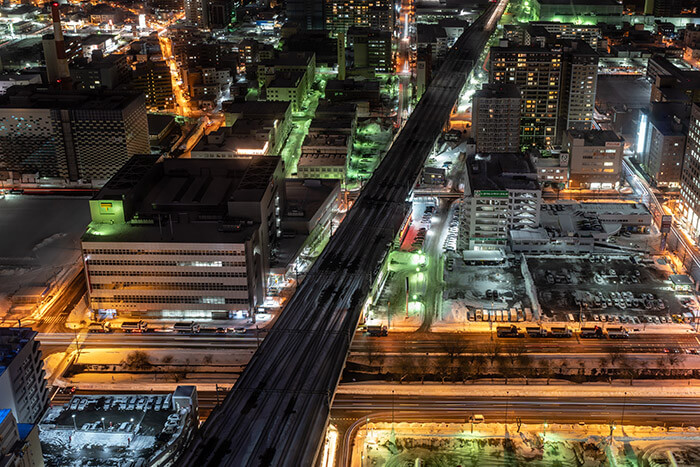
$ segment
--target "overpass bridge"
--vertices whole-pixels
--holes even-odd
[[[488,3],[483,14],[467,29],[450,50],[446,60],[371,179],[257,351],[234,387],[218,409],[212,413],[177,464],[189,467],[262,465],[267,466],[312,466],[317,460],[328,424],[330,408],[367,295],[408,212],[408,198],[427,158],[447,121],[473,67],[505,8],[507,0]]]

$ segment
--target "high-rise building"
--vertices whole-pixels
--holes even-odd
[[[303,30],[322,30],[325,28],[324,11],[324,0],[286,0],[286,15],[289,22],[297,25]]]
[[[44,465],[41,446],[38,433],[39,433],[38,424],[18,424],[11,410],[9,409],[0,409],[0,454],[4,467],[43,467]]]
[[[490,84],[514,84],[520,89],[522,98],[520,137],[521,144],[545,147],[556,143],[558,116],[561,94],[562,64],[562,51],[531,46],[491,47],[490,60]]]
[[[29,328],[0,328],[0,407],[10,409],[19,423],[38,423],[49,404],[49,398],[39,341],[35,340],[38,333]]]
[[[624,146],[624,140],[614,132],[610,130],[570,130],[565,133],[563,148],[569,152],[570,164],[569,186],[573,188],[602,189],[613,189],[617,187],[620,181],[622,173],[622,161]]]
[[[148,60],[148,61],[136,64],[132,74],[132,87],[144,94],[146,107],[156,109],[164,109],[173,107],[174,103],[174,99],[170,69],[165,61],[156,61]]]
[[[569,23],[553,21],[534,21],[529,23],[528,27],[524,28],[524,45],[532,45],[532,36],[537,34],[538,28],[542,28],[556,40],[560,39],[577,40],[582,40],[589,44],[593,49],[597,49],[599,39],[601,35],[599,27],[594,25],[578,25],[573,23]]]
[[[656,185],[662,187],[679,187],[681,178],[691,106],[685,103],[652,103],[650,109],[642,111],[640,115],[640,124],[637,141],[638,146],[636,150],[638,158],[648,174]]]
[[[517,85],[522,95],[521,128],[521,144],[531,144],[535,146],[544,147],[560,143],[564,131],[568,129],[586,130],[591,128],[597,84],[598,55],[586,42],[576,40],[554,39],[549,38],[546,44],[537,45],[495,47],[491,49],[490,83],[508,83]]]
[[[693,239],[697,239],[700,235],[700,186],[698,182],[700,181],[700,106],[693,104],[691,114],[682,172],[681,176],[680,197],[680,203],[681,223],[688,231]]]
[[[562,73],[559,116],[560,120],[558,127],[560,132],[570,129],[587,130],[592,126],[597,86],[597,79],[599,58],[597,53],[584,41],[561,40],[556,43],[561,49],[563,53],[562,60]],[[557,136],[557,141],[561,141],[561,135]]]
[[[325,29],[333,34],[341,32],[347,32],[348,28],[355,26],[370,27],[376,29],[387,31],[392,31],[394,26],[394,3],[388,0],[325,0]]]
[[[378,73],[387,73],[393,71],[392,48],[392,33],[389,31],[385,31],[364,27],[350,27],[347,32],[347,45],[353,50],[353,68],[369,68],[374,70]]]
[[[472,128],[473,136],[476,142],[476,153],[501,152],[515,152],[519,151],[521,99],[521,93],[515,84],[501,84],[483,85],[481,90],[475,92],[473,97],[472,114]]]
[[[112,176],[132,155],[149,151],[147,119],[143,94],[102,92],[96,93],[49,90],[35,86],[11,87],[0,101],[0,168],[21,173],[38,173],[40,177],[57,177],[73,181],[90,180],[97,183]]]
[[[270,248],[281,234],[278,182],[284,174],[281,159],[275,156],[243,156],[227,159],[166,159],[159,163],[157,155],[138,155],[129,160],[90,202],[92,220],[82,238],[82,246],[90,303],[93,310],[114,310],[119,316],[185,319],[224,319],[251,313],[263,302],[266,275],[269,269]]]
[[[462,249],[475,250],[487,250],[506,249],[509,231],[513,229],[536,228],[539,224],[541,193],[534,165],[528,156],[520,153],[473,154],[467,158],[466,167],[464,196],[460,209],[460,227],[458,247]]]
[[[208,0],[184,0],[185,12],[185,19],[190,25],[201,28],[209,28],[209,13]]]

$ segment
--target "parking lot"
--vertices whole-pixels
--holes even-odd
[[[689,295],[683,295],[673,290],[669,277],[670,273],[663,260],[648,261],[643,264],[636,258],[598,256],[590,258],[544,259],[530,258],[528,261],[537,291],[537,297],[545,317],[558,321],[584,321],[617,322],[635,324],[657,324],[683,321],[695,304],[695,299]]]
[[[452,308],[457,307],[467,307],[472,311],[477,309],[496,310],[509,310],[513,308],[520,310],[532,307],[526,292],[519,260],[510,260],[505,264],[496,266],[466,265],[462,259],[453,259],[452,264],[452,270],[445,274],[445,289],[444,298],[450,302]]]

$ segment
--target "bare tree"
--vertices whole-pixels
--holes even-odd
[[[161,363],[165,365],[172,363],[173,359],[173,355],[168,354],[168,355],[163,356],[161,360]]]
[[[413,357],[406,355],[402,355],[398,360],[397,363],[400,375],[399,383],[403,382],[404,380],[411,377],[415,372],[415,362]]]
[[[501,354],[502,349],[501,348],[501,344],[497,341],[489,343],[486,347],[486,353],[492,364],[494,364]]]
[[[370,366],[374,363],[377,358],[379,354],[379,347],[375,339],[366,339],[363,346],[363,351],[366,357],[367,361]]]
[[[441,356],[437,358],[435,365],[435,371],[437,375],[441,380],[442,383],[444,384],[445,381],[451,374],[453,362],[449,357],[445,356]]]
[[[541,376],[547,377],[547,385],[549,385],[551,378],[553,374],[552,366],[550,361],[546,356],[538,361],[538,368]]]
[[[124,362],[124,366],[129,369],[138,370],[149,368],[151,365],[149,357],[145,352],[138,350],[137,351],[133,351],[128,354]]]
[[[455,358],[465,353],[467,349],[467,342],[463,334],[459,333],[451,333],[449,334],[445,333],[440,338],[440,349],[450,358],[450,362],[454,362]]]

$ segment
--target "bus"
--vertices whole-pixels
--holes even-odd
[[[497,326],[497,337],[520,337],[519,328],[514,325],[508,326]]]
[[[598,326],[585,326],[581,328],[580,335],[583,338],[600,338],[604,337],[602,328]]]
[[[629,337],[629,333],[628,332],[624,327],[620,326],[616,327],[608,327],[607,330],[607,334],[609,338],[614,339],[625,339]]]
[[[553,327],[550,329],[549,336],[557,338],[567,338],[572,336],[572,332],[570,328],[566,326],[561,326],[563,327]]]

